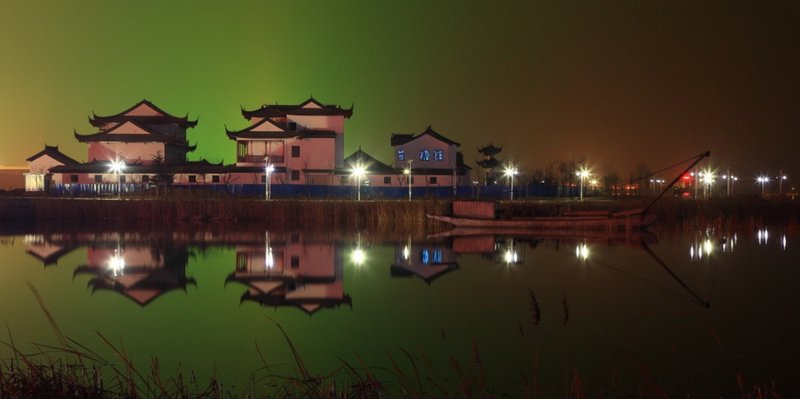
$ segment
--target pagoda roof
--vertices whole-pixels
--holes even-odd
[[[487,169],[491,169],[499,167],[501,165],[501,161],[498,160],[494,158],[490,158],[488,159],[480,160],[476,161],[477,165],[483,168]]]
[[[252,110],[245,110],[243,107],[241,111],[244,117],[248,119],[255,117],[263,117],[267,118],[274,117],[283,117],[289,115],[324,115],[328,116],[335,115],[341,115],[347,118],[351,118],[353,111],[353,105],[348,109],[344,109],[337,105],[326,105],[321,103],[312,97],[302,103],[289,105],[283,104],[264,104],[259,108]]]
[[[253,168],[248,168],[236,167],[232,165],[223,165],[223,163],[212,163],[206,160],[199,161],[191,161],[178,164],[165,164],[161,165],[149,164],[132,164],[126,165],[124,174],[146,174],[169,173],[190,173],[205,174],[259,171],[263,169],[259,167]],[[110,163],[107,161],[93,160],[93,161],[81,164],[58,166],[51,169],[52,172],[59,173],[84,173],[101,174],[110,173]]]
[[[298,308],[311,315],[323,308],[333,308],[345,304],[352,307],[352,299],[349,294],[345,294],[340,298],[301,298],[289,299],[284,296],[280,289],[267,294],[253,294],[249,292],[245,292],[240,299],[240,303],[247,301],[252,301],[258,303],[262,306],[270,306],[276,308],[279,306],[293,306]]]
[[[489,143],[489,144],[483,147],[478,148],[478,152],[485,155],[490,156],[496,155],[502,151],[502,145],[501,147],[497,147],[492,144],[494,143]]]
[[[232,140],[241,139],[279,139],[296,138],[300,139],[321,138],[327,138],[332,139],[336,137],[336,132],[329,130],[311,130],[283,131],[253,131],[251,130],[268,121],[268,119],[265,119],[247,128],[236,131],[232,131],[225,128],[227,136]]]
[[[360,148],[357,151],[344,159],[344,164],[352,167],[359,163],[363,165],[368,173],[381,174],[397,174],[402,173],[402,170],[394,168],[378,160]]]
[[[450,272],[459,268],[458,263],[454,262],[438,263],[426,265],[413,264],[409,264],[402,262],[396,262],[391,264],[390,265],[390,273],[392,277],[407,277],[416,276],[430,285],[433,281]]]
[[[454,141],[444,136],[433,130],[431,126],[429,125],[424,132],[416,135],[410,134],[399,134],[393,133],[391,139],[391,145],[394,146],[402,145],[420,138],[426,135],[430,135],[438,140],[451,145],[460,146],[460,143]]]
[[[35,160],[43,156],[49,156],[55,160],[65,165],[76,165],[80,163],[59,151],[58,146],[49,146],[45,144],[45,148],[41,151],[26,159],[26,161],[30,162]]]
[[[143,99],[131,107],[117,114],[105,116],[99,116],[92,111],[92,116],[89,120],[90,124],[96,127],[101,127],[107,123],[120,122],[131,120],[142,120],[151,123],[161,124],[166,123],[174,123],[184,127],[194,127],[197,123],[197,118],[193,121],[188,120],[188,114],[183,117],[178,117],[170,114],[158,107],[148,100]],[[142,110],[148,111],[148,114],[136,114],[133,112]]]
[[[157,142],[175,144],[189,147],[188,143],[176,133],[162,133],[155,130],[147,124],[141,123],[134,121],[127,121],[111,129],[91,134],[81,134],[74,130],[74,137],[80,142],[123,142],[127,143],[134,142]],[[144,133],[114,133],[114,131],[123,127],[123,125],[131,126],[140,129]]]

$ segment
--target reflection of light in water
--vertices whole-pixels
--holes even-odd
[[[518,262],[518,255],[515,249],[510,248],[508,249],[507,249],[504,255],[504,261],[508,264],[514,264]]]
[[[576,257],[581,260],[584,261],[588,259],[589,255],[589,248],[586,243],[581,243],[583,244],[578,244],[576,247]]]
[[[273,251],[270,244],[269,233],[268,230],[265,234],[265,258],[264,265],[266,271],[274,267],[274,262]]]
[[[408,261],[410,257],[410,249],[408,245],[406,245],[405,247],[404,245],[402,252],[403,260]]]
[[[697,241],[692,245],[690,247],[690,259],[695,260],[700,260],[704,257],[709,257],[714,251],[714,243],[710,238],[706,238],[701,242]],[[726,249],[726,245],[723,242],[722,248],[724,252]]]
[[[118,247],[115,251],[113,256],[111,256],[108,262],[108,267],[112,272],[115,277],[124,273],[125,263],[124,257],[122,256],[122,252]]]
[[[757,231],[757,239],[759,244],[763,245],[767,245],[769,237],[769,233],[767,229],[762,229]]]
[[[518,252],[516,248],[514,239],[510,238],[506,240],[506,249],[503,253],[503,259],[507,266],[508,265],[517,264],[519,260]]]
[[[351,255],[351,259],[353,263],[357,266],[360,266],[364,264],[366,260],[366,254],[364,250],[360,247],[356,247],[352,252]]]
[[[782,237],[781,242],[782,250],[786,250],[787,244],[787,239],[785,234],[783,234]]]

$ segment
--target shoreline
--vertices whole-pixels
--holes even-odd
[[[156,199],[130,198],[94,198],[0,197],[0,221],[7,229],[16,226],[39,227],[117,228],[158,229],[181,227],[195,228],[202,226],[225,229],[236,229],[244,226],[263,228],[290,229],[339,228],[405,232],[447,228],[446,224],[428,220],[425,214],[448,214],[452,199],[376,200],[279,199],[268,201],[259,199],[201,198],[178,198]],[[784,200],[765,200],[745,198],[703,200],[699,201],[664,198],[650,210],[657,216],[656,224],[661,228],[686,230],[704,228],[728,229],[742,227],[780,226],[795,231],[800,223],[800,201]],[[553,215],[566,211],[605,209],[615,211],[646,206],[651,198],[594,198],[585,201],[556,199],[497,201],[497,213],[503,217],[523,217],[541,215]]]

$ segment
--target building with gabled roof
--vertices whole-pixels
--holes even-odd
[[[411,169],[413,186],[433,186],[456,187],[470,184],[469,174],[470,168],[464,164],[462,154],[457,149],[461,144],[454,141],[437,132],[429,125],[424,131],[418,134],[403,134],[393,133],[391,139],[394,155],[394,167],[400,169],[407,168]],[[417,182],[412,176],[424,175],[424,180]]]
[[[74,136],[79,142],[89,143],[87,161],[105,161],[114,160],[123,161],[128,164],[151,164],[158,155],[168,164],[184,163],[188,152],[194,151],[196,147],[190,145],[187,139],[187,129],[196,126],[197,120],[191,121],[186,117],[176,117],[164,111],[146,99],[117,114],[106,116],[94,116],[88,120],[99,131],[89,134],[80,134],[75,131]]]
[[[335,174],[336,168],[343,168],[344,130],[344,120],[352,117],[352,108],[344,109],[338,106],[322,104],[312,97],[302,103],[294,105],[264,105],[254,110],[242,110],[242,116],[250,122],[249,126],[239,130],[225,128],[228,138],[237,142],[237,166],[262,166],[269,163],[285,172],[275,172],[272,178],[277,182],[291,184],[326,185],[334,185],[338,183]]]
[[[58,146],[50,146],[46,145],[43,150],[26,159],[28,163],[28,172],[24,174],[26,191],[47,191],[52,184],[61,184],[60,175],[52,175],[51,169],[58,166],[68,165],[72,166],[80,164],[79,162],[59,151]]]

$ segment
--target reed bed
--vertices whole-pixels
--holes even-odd
[[[283,199],[268,201],[262,200],[211,196],[207,198],[192,197],[157,199],[132,198],[114,199],[22,198],[0,197],[0,221],[9,226],[34,226],[41,230],[59,227],[99,229],[120,228],[145,230],[171,228],[175,226],[210,226],[214,229],[236,229],[242,226],[256,226],[260,229],[303,230],[324,228],[328,230],[367,231],[371,233],[406,235],[449,228],[446,224],[427,220],[425,214],[448,214],[451,200],[423,199],[411,201],[397,200],[369,200],[363,201],[341,200]],[[800,202],[789,200],[762,200],[753,196],[731,199],[716,199],[696,201],[664,198],[650,210],[657,215],[657,223],[660,228],[688,231],[709,228],[724,230],[756,229],[767,226],[777,226],[794,232],[800,224]],[[498,201],[498,215],[503,218],[557,215],[564,211],[595,210],[601,209],[614,211],[643,207],[649,203],[650,198],[598,199],[583,200],[538,200]]]

